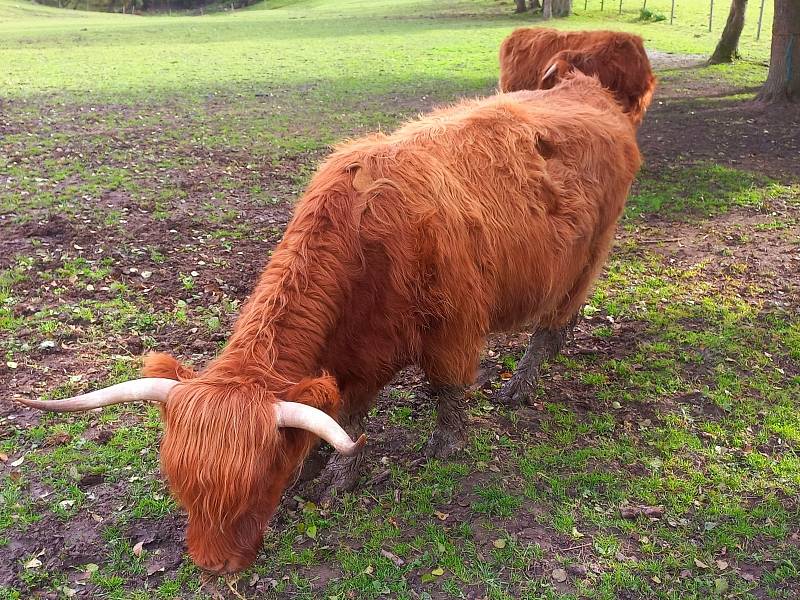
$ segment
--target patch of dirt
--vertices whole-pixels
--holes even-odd
[[[691,76],[688,82],[676,79],[661,81],[639,132],[640,147],[649,169],[674,166],[677,158],[682,165],[708,161],[773,177],[784,182],[800,181],[800,135],[800,106],[767,106],[754,102],[746,102],[728,97],[737,94],[752,94],[758,89],[737,87],[727,83]],[[690,77],[694,59],[689,58],[686,65],[680,65]]]
[[[100,216],[87,205],[66,216],[55,211],[35,212],[28,222],[0,219],[0,265],[8,266],[17,252],[37,258],[32,271],[53,271],[60,262],[79,256],[95,261],[99,255],[112,258],[111,277],[147,299],[156,310],[172,310],[176,300],[195,294],[195,303],[218,305],[224,299],[244,300],[288,221],[297,177],[320,156],[314,153],[285,157],[280,166],[260,165],[254,180],[281,199],[276,204],[255,203],[246,190],[251,180],[243,175],[252,158],[243,152],[227,153],[196,148],[192,170],[175,169],[163,177],[174,177],[185,198],[169,200],[166,218],[154,218],[154,206],[143,205],[134,193],[116,189],[86,203],[102,207]],[[800,179],[798,116],[723,99],[738,90],[729,86],[694,84],[691,95],[720,96],[720,100],[693,100],[684,89],[664,81],[639,136],[650,168],[707,160],[772,175],[783,181]],[[650,220],[631,233],[621,233],[620,241],[664,240],[646,246],[683,270],[708,260],[713,283],[723,289],[734,278],[748,300],[769,298],[778,309],[796,308],[800,268],[797,224],[776,231],[756,229],[777,215],[740,210],[699,223],[679,224]],[[72,568],[110,560],[110,547],[103,535],[125,495],[125,483],[111,483],[98,476],[84,476],[77,485],[95,497],[90,506],[64,522],[42,508],[46,516],[23,531],[12,529],[0,554],[0,584],[20,585],[20,562],[44,549],[43,568],[79,575]],[[377,417],[369,421],[370,449],[361,485],[382,493],[392,485],[389,477],[369,483],[387,470],[383,457],[412,474],[419,469],[417,447],[425,431],[390,421],[390,409],[409,408],[412,423],[429,423],[433,407],[426,395],[427,385],[419,370],[407,369],[380,395]],[[451,514],[448,524],[471,522],[480,552],[490,556],[499,525],[523,543],[538,544],[546,554],[525,576],[550,577],[557,553],[581,558],[587,547],[537,520],[539,508],[526,504],[513,519],[492,523],[472,511],[476,488],[504,475],[489,469],[469,473],[450,504],[439,508]],[[74,372],[93,382],[108,375],[95,357],[116,353],[136,356],[144,349],[141,336],[126,333],[99,349],[63,340],[53,353],[31,352],[28,364],[13,370],[0,363],[0,376],[15,395],[32,395],[62,383]],[[177,512],[160,519],[140,519],[123,525],[123,539],[131,545],[141,542],[147,553],[143,578],[152,583],[175,574],[185,552],[185,517]],[[648,335],[642,322],[611,322],[602,313],[580,324],[564,355],[575,360],[609,361],[633,356]],[[569,407],[583,423],[609,408],[592,387],[567,375],[564,367],[555,363],[541,378],[547,401]],[[217,334],[174,324],[153,333],[157,346],[203,366],[213,355],[232,323],[224,319]],[[694,413],[718,418],[720,409],[692,392],[665,399],[659,406],[633,402],[614,412],[615,423],[635,441],[643,420],[657,421],[658,411],[686,405]],[[477,385],[491,400],[507,355],[521,356],[527,339],[526,334],[492,335],[483,357]],[[493,414],[476,417],[478,425],[518,440],[542,434],[540,424],[547,416],[541,402],[519,410],[517,422]],[[84,299],[111,299],[111,292],[68,287],[58,296],[41,297],[35,286],[25,284],[24,315]],[[0,404],[0,438],[37,425],[40,416],[3,398]],[[296,570],[318,590],[344,575],[328,561]],[[112,140],[120,149],[150,148],[148,137],[157,133],[157,126],[122,131]],[[289,492],[273,525],[276,529],[293,522],[297,505],[292,493],[306,489],[300,485]],[[698,58],[653,54],[656,68],[694,68]],[[74,129],[75,139],[62,153],[86,153],[99,163],[99,151]],[[83,436],[101,444],[113,434],[110,426],[96,422]],[[264,595],[271,592],[277,580],[265,576],[240,589]],[[426,110],[433,101],[401,99],[404,111]],[[198,272],[194,291],[190,295],[176,275]],[[467,598],[483,598],[487,586],[478,584],[462,589]],[[101,218],[106,210],[120,211],[122,221],[105,227]],[[782,218],[798,220],[795,208],[775,206],[772,211]],[[47,492],[46,484],[33,481],[25,493],[34,498]],[[237,177],[241,180],[223,199],[212,193]],[[408,539],[424,531],[425,521],[403,528]],[[593,336],[593,329],[601,323],[612,327],[612,337]],[[712,374],[700,369],[691,375],[699,384]],[[422,573],[409,573],[408,584],[419,587]],[[741,571],[760,577],[760,567],[740,566]],[[93,135],[106,133],[100,117],[91,117],[98,125]],[[553,585],[563,592],[575,590],[569,581]],[[233,597],[214,582],[206,590]],[[242,235],[224,238],[222,232],[239,228]],[[227,209],[236,214],[230,220],[216,219]],[[69,119],[55,121],[60,128],[73,128]],[[36,339],[32,331],[18,334],[20,340]],[[636,546],[626,539],[625,554],[633,554]],[[430,595],[445,597],[438,583]],[[155,250],[165,258],[157,262],[150,250]],[[509,459],[499,447],[496,458]],[[165,158],[154,151],[153,162]],[[749,293],[742,283],[754,284]],[[13,131],[15,124],[0,123]]]
[[[707,64],[707,57],[703,55],[691,54],[679,54],[671,53],[649,49],[647,52],[651,65],[654,71],[660,71],[668,69],[687,68],[696,68],[701,66]]]

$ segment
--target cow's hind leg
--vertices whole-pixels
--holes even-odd
[[[446,458],[463,448],[466,439],[467,425],[467,403],[464,386],[448,386],[434,386],[433,392],[437,402],[437,419],[436,426],[429,439],[425,450],[427,457]]]
[[[505,383],[498,396],[498,401],[506,406],[518,407],[530,400],[539,377],[542,363],[553,359],[558,355],[566,340],[572,332],[577,322],[577,317],[565,326],[557,329],[541,329],[533,333],[524,355],[518,364],[511,378]]]

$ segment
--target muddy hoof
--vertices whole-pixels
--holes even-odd
[[[529,404],[534,392],[534,387],[531,383],[512,377],[504,385],[496,397],[497,403],[513,408],[518,408],[526,404]]]
[[[346,457],[337,455],[330,459],[327,465],[321,474],[315,486],[315,495],[321,505],[330,505],[345,492],[352,491],[356,487],[360,477],[361,456]]]
[[[463,449],[465,442],[464,436],[451,433],[444,433],[438,430],[433,432],[425,448],[425,455],[430,458],[446,459]]]

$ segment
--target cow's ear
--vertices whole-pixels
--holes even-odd
[[[339,390],[333,377],[326,375],[320,377],[310,378],[305,378],[291,388],[287,393],[286,400],[294,402],[299,402],[319,409],[334,417],[338,414],[341,402],[341,398]]]
[[[186,367],[169,354],[163,353],[152,352],[145,355],[142,373],[144,377],[155,377],[179,380],[182,380],[194,378],[196,374],[190,367]]]

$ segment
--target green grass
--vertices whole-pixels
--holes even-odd
[[[465,0],[434,7],[424,0],[380,1],[367,4],[357,1],[265,2],[243,11],[198,17],[178,16],[146,17],[62,11],[28,4],[24,1],[0,0],[0,59],[6,66],[0,84],[4,96],[22,98],[40,93],[110,99],[127,103],[173,95],[177,92],[210,100],[217,94],[281,93],[302,86],[312,101],[328,104],[333,97],[359,90],[372,94],[403,93],[481,92],[497,80],[497,46],[513,27],[530,22],[530,16],[512,16],[510,7],[483,0]],[[574,18],[552,22],[553,26],[573,28],[609,27],[641,32],[650,47],[669,52],[708,54],[714,47],[726,15],[719,9],[715,32],[704,31],[703,3],[679,3],[680,19],[673,25],[663,22],[642,24],[636,20],[638,5],[619,17],[614,9],[599,13],[599,2],[593,0],[585,14],[578,0]],[[764,60],[768,55],[770,27],[766,27],[760,42],[755,43],[749,25],[742,37],[742,52],[751,59]]]
[[[432,410],[416,389],[390,388],[384,410],[373,411],[367,479],[388,469],[386,483],[362,486],[328,509],[288,498],[256,564],[235,585],[246,597],[381,598],[661,599],[723,597],[793,599],[799,594],[800,448],[800,322],[790,296],[766,267],[737,256],[759,232],[778,244],[798,244],[797,186],[711,161],[676,162],[642,171],[628,206],[625,232],[587,306],[579,346],[546,366],[533,406],[514,413],[491,402],[500,380],[472,394],[472,429],[466,451],[455,459],[411,465],[431,427]],[[6,127],[0,146],[0,215],[18,250],[0,258],[0,368],[12,391],[55,399],[136,376],[141,352],[167,349],[201,366],[217,351],[307,180],[331,143],[398,122],[443,100],[491,91],[497,79],[496,46],[511,29],[532,19],[510,16],[511,4],[466,0],[444,5],[422,0],[391,2],[271,1],[231,14],[137,17],[65,11],[9,0],[0,0],[0,83]],[[0,552],[32,537],[46,523],[67,527],[92,513],[102,518],[89,585],[94,598],[223,598],[228,588],[220,581],[203,582],[189,559],[148,577],[171,543],[136,556],[130,526],[150,522],[155,531],[182,518],[158,473],[159,416],[153,408],[127,405],[85,415],[44,416],[37,422],[3,421],[0,450],[16,467],[3,467],[0,483]],[[704,29],[705,3],[678,2],[678,21],[638,23],[638,3],[618,18],[615,7],[576,1],[576,17],[553,23],[560,27],[612,27],[641,32],[653,50],[709,54],[728,8],[719,6],[712,35]],[[732,66],[659,72],[663,84],[680,94],[708,84],[747,89],[764,79],[764,66],[745,61]],[[56,556],[52,569],[30,568],[0,592],[0,599],[31,597],[35,590],[68,597],[85,565],[64,566]],[[639,239],[636,229],[646,224],[653,238],[671,238],[675,221],[726,242],[680,266]],[[757,45],[753,40],[753,5],[741,46],[749,60],[766,60],[770,27]],[[514,369],[521,348],[501,347],[488,362],[498,373]],[[623,519],[620,506],[663,506],[663,517]],[[720,220],[726,214],[757,221],[751,229]],[[668,14],[669,2],[648,0],[650,10]],[[562,584],[552,577],[562,567],[569,574]],[[687,108],[719,100],[687,99]]]
[[[714,164],[688,166],[676,166],[669,169],[655,172],[646,168],[639,175],[636,186],[627,206],[627,215],[632,216],[644,214],[657,214],[663,217],[706,217],[743,207],[763,209],[773,200],[780,198],[796,203],[800,202],[800,186],[781,184],[765,176]]]

